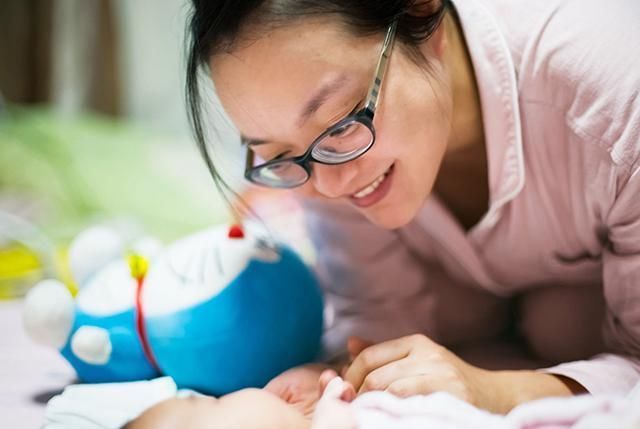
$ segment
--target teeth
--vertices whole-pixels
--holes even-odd
[[[365,188],[362,190],[354,194],[353,195],[354,198],[363,198],[375,191],[378,187],[384,180],[387,174],[388,174],[388,170],[380,176],[373,182]]]

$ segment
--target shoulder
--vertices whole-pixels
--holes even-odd
[[[543,105],[564,118],[567,127],[574,133],[606,150],[614,164],[630,166],[640,160],[640,56],[635,53],[640,36],[640,2],[621,0],[548,0],[540,3],[521,0],[469,0],[479,2],[494,18],[508,46],[513,59],[518,83],[518,92],[524,116],[527,104]]]

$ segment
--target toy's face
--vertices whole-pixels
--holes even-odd
[[[153,262],[145,280],[143,299],[146,315],[155,316],[173,312],[190,307],[210,299],[218,294],[242,272],[246,269],[252,259],[257,259],[275,262],[279,259],[279,255],[256,236],[247,233],[244,237],[229,238],[229,228],[219,227],[184,239],[167,248],[163,256]]]

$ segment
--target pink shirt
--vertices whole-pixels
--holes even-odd
[[[420,331],[455,350],[495,338],[514,318],[518,331],[539,360],[556,366],[546,370],[573,378],[594,393],[627,393],[640,378],[640,58],[640,1],[550,0],[539,2],[520,0],[454,0],[479,82],[489,166],[490,208],[481,221],[466,233],[436,196],[430,197],[410,225],[393,231],[377,228],[347,204],[306,200],[308,226],[318,254],[318,267],[330,305],[326,338],[329,354],[343,348],[346,336],[356,333],[372,340],[382,340]],[[504,356],[495,352],[496,363]],[[517,365],[501,362],[493,366]]]

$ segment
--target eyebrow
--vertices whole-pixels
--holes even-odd
[[[307,102],[302,110],[297,123],[299,127],[303,126],[306,121],[334,94],[340,90],[348,80],[346,73],[343,73],[332,80],[327,82],[323,85],[316,92]],[[254,146],[270,143],[267,141],[258,139],[254,139],[241,135],[241,140],[243,145]]]
[[[343,87],[347,80],[347,75],[344,73],[332,80],[324,84],[309,100],[305,105],[297,122],[300,127],[326,102],[329,98]]]
[[[264,140],[254,139],[247,137],[243,135],[240,135],[241,143],[241,145],[252,146],[256,146],[268,143],[268,142]]]

